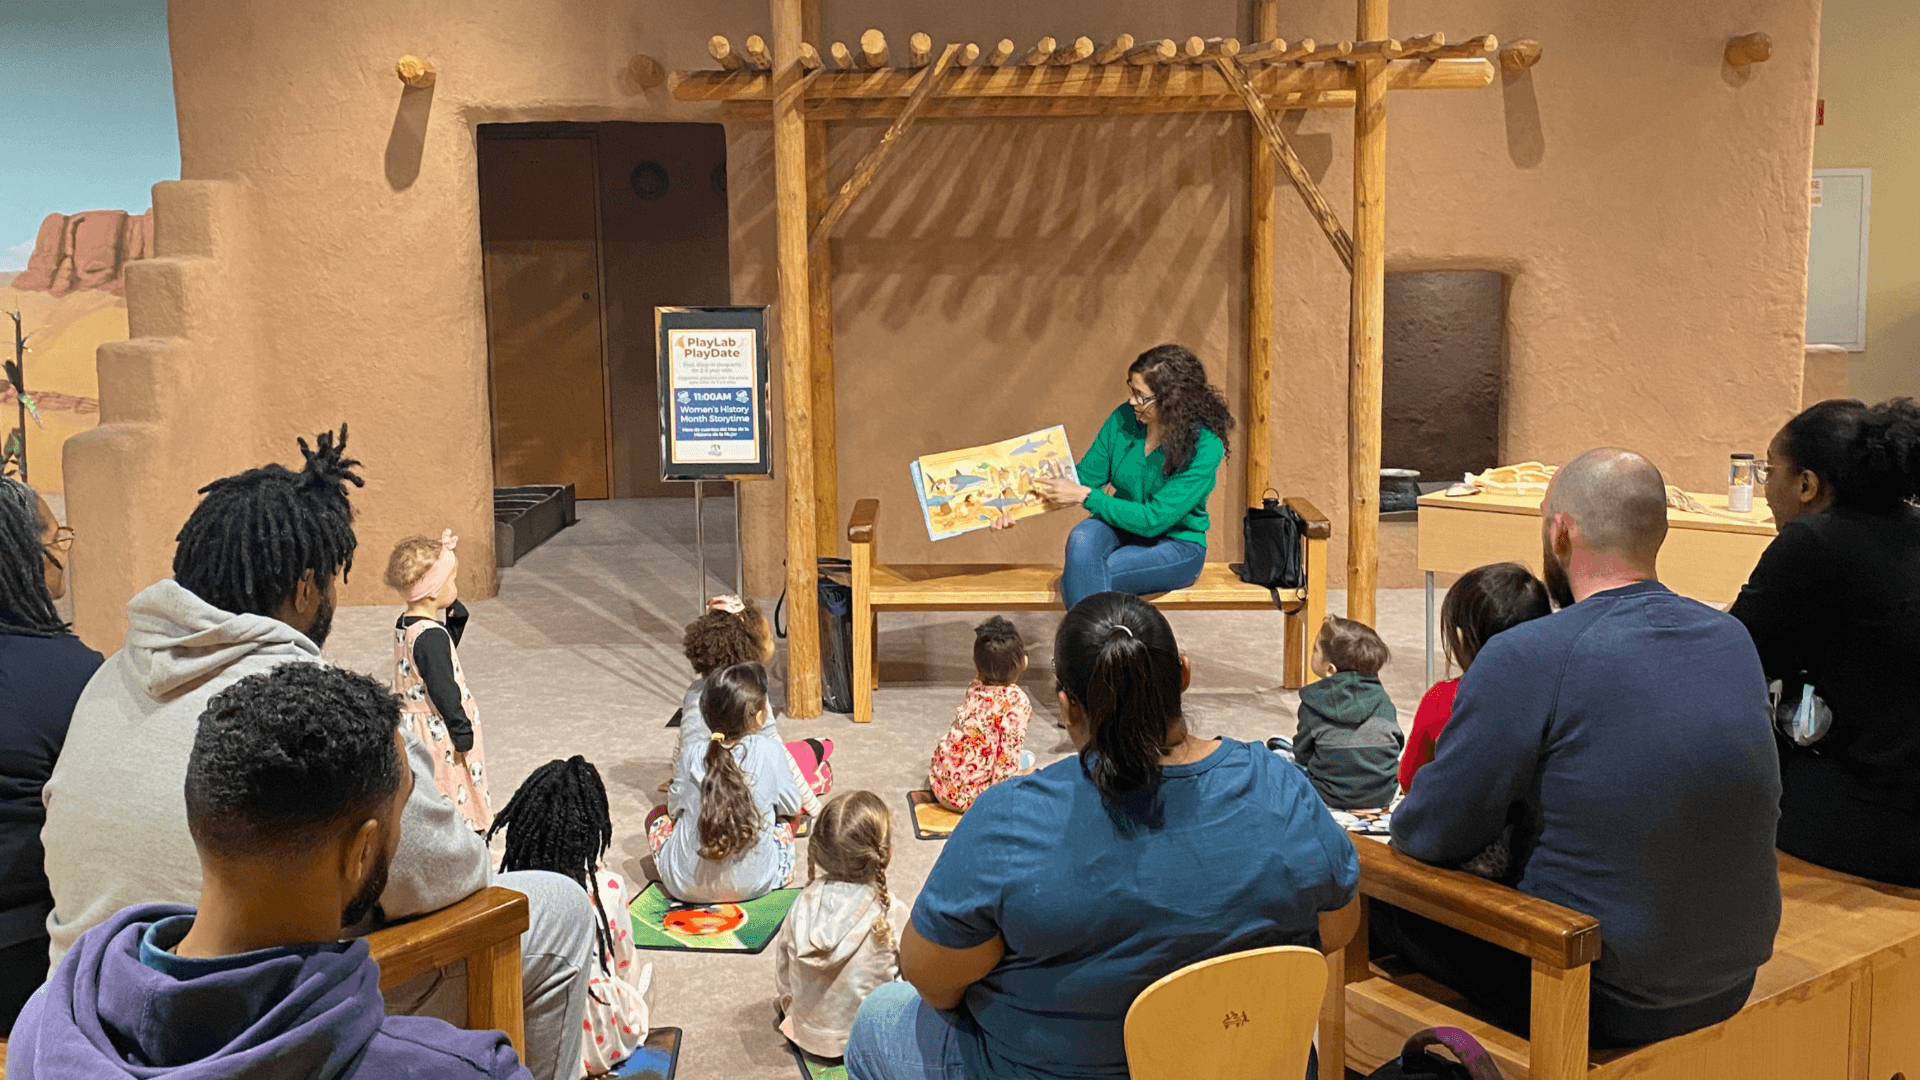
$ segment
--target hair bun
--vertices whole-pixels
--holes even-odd
[[[348,426],[343,422],[336,437],[333,431],[321,431],[316,437],[314,446],[310,448],[305,438],[298,439],[299,448],[305,460],[302,475],[307,482],[333,486],[349,482],[356,486],[364,486],[364,479],[351,470],[361,465],[358,460],[345,457]]]

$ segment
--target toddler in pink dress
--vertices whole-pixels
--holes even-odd
[[[988,786],[1031,768],[1033,756],[1023,750],[1026,727],[1032,714],[1031,702],[1017,681],[1029,663],[1018,629],[998,615],[977,627],[973,652],[976,674],[952,724],[934,751],[929,768],[930,787],[937,801],[948,809],[963,813]]]
[[[395,688],[413,733],[432,753],[436,785],[473,829],[485,833],[493,819],[487,786],[479,709],[465,681],[456,650],[469,616],[457,596],[457,538],[447,529],[438,542],[421,535],[399,541],[392,552],[385,577],[386,583],[404,596],[408,604],[395,627]]]

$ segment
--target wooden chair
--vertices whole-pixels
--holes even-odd
[[[1344,1016],[1348,1063],[1366,1072],[1396,1055],[1406,1037],[1425,1026],[1450,1025],[1466,1029],[1490,1051],[1507,1080],[1716,1080],[1737,1077],[1764,1080],[1880,1080],[1920,1076],[1920,891],[1880,885],[1778,855],[1784,909],[1772,959],[1761,967],[1746,1006],[1727,1021],[1669,1040],[1623,1050],[1588,1049],[1589,966],[1600,954],[1600,928],[1593,918],[1468,874],[1430,866],[1365,837],[1357,843],[1361,864],[1361,894],[1408,910],[1532,958],[1532,1039],[1522,1039],[1483,1020],[1458,994],[1417,974],[1396,973],[1370,962],[1363,917],[1353,945],[1346,950]]]
[[[851,551],[854,721],[871,722],[873,692],[879,681],[877,653],[878,614],[883,611],[1020,611],[1061,610],[1058,588],[1059,566],[1031,564],[883,564],[878,561],[875,525],[880,505],[877,498],[857,501],[847,527]],[[1314,678],[1307,666],[1313,638],[1325,616],[1327,542],[1332,527],[1309,500],[1292,496],[1284,501],[1306,522],[1301,546],[1306,586],[1278,592],[1284,611],[1284,659],[1282,681],[1285,688],[1296,689]],[[1161,610],[1265,610],[1274,607],[1274,591],[1242,582],[1227,563],[1207,562],[1194,586],[1147,597]]]
[[[493,885],[439,911],[366,935],[373,957],[381,969],[380,987],[383,992],[460,959],[466,960],[468,999],[466,1028],[473,1030],[499,1030],[507,1035],[516,1053],[525,1060],[520,938],[530,924],[525,894]]]

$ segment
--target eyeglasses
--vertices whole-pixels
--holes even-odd
[[[1755,460],[1752,465],[1752,475],[1755,482],[1763,485],[1768,482],[1770,473],[1770,463],[1765,460]]]
[[[57,568],[64,569],[64,564],[55,554],[70,552],[74,539],[75,533],[70,527],[62,525],[56,527],[52,538],[43,544],[47,559]]]
[[[1130,404],[1136,407],[1145,407],[1154,403],[1157,399],[1157,395],[1141,395],[1137,393],[1130,393],[1127,399]]]

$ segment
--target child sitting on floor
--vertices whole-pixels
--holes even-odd
[[[497,816],[488,836],[506,830],[502,871],[543,870],[569,877],[588,891],[595,909],[599,962],[588,978],[584,1020],[582,1076],[607,1075],[646,1041],[650,1011],[645,996],[651,982],[652,965],[638,962],[623,879],[603,863],[612,838],[609,804],[601,777],[594,765],[577,755],[565,760],[553,760],[533,772]]]
[[[775,941],[775,986],[781,1033],[808,1054],[830,1059],[842,1057],[851,1025],[862,1002],[874,989],[899,977],[897,944],[910,912],[903,900],[890,897],[885,874],[891,855],[891,815],[880,797],[869,791],[852,791],[831,800],[822,811],[809,838],[809,881],[795,902]]]
[[[469,616],[457,597],[457,537],[445,529],[439,542],[420,535],[401,540],[392,550],[384,581],[404,597],[408,605],[396,623],[394,688],[416,735],[432,754],[436,786],[475,831],[485,832],[492,823],[479,710],[468,687],[456,651]]]
[[[1552,610],[1546,587],[1525,566],[1510,561],[1476,568],[1462,575],[1446,594],[1440,616],[1443,648],[1450,662],[1464,674],[1481,648],[1495,635],[1520,624],[1550,614]],[[1438,681],[1422,696],[1397,774],[1401,791],[1408,790],[1418,770],[1433,759],[1437,740],[1450,717],[1460,678]]]
[[[1003,617],[996,616],[975,628],[973,657],[976,673],[953,722],[935,749],[929,767],[930,789],[941,806],[963,813],[986,787],[1032,767],[1033,755],[1023,750],[1025,731],[1032,714],[1031,702],[1017,681],[1029,663],[1024,644],[1015,626]]]
[[[787,885],[792,873],[794,841],[791,819],[802,811],[804,790],[781,743],[760,733],[767,717],[767,682],[764,668],[756,662],[723,667],[708,674],[700,703],[708,736],[681,752],[665,808],[657,808],[649,822],[649,838],[663,887],[675,899],[700,904],[745,902]]]
[[[704,740],[711,732],[703,720],[700,699],[710,673],[735,663],[769,663],[775,654],[774,631],[765,616],[754,606],[731,594],[710,598],[707,611],[684,630],[683,651],[697,675],[683,697],[677,757],[685,754],[688,747]],[[805,814],[816,814],[820,809],[819,797],[830,793],[832,785],[831,740],[809,739],[785,743],[795,774],[806,791]],[[770,711],[762,732],[777,742],[782,742],[775,717]]]
[[[1292,755],[1330,808],[1344,810],[1376,808],[1390,806],[1396,793],[1396,767],[1404,740],[1393,705],[1377,675],[1390,658],[1390,650],[1373,629],[1356,621],[1329,614],[1317,635],[1311,663],[1320,680],[1301,689],[1297,729],[1292,742]]]

